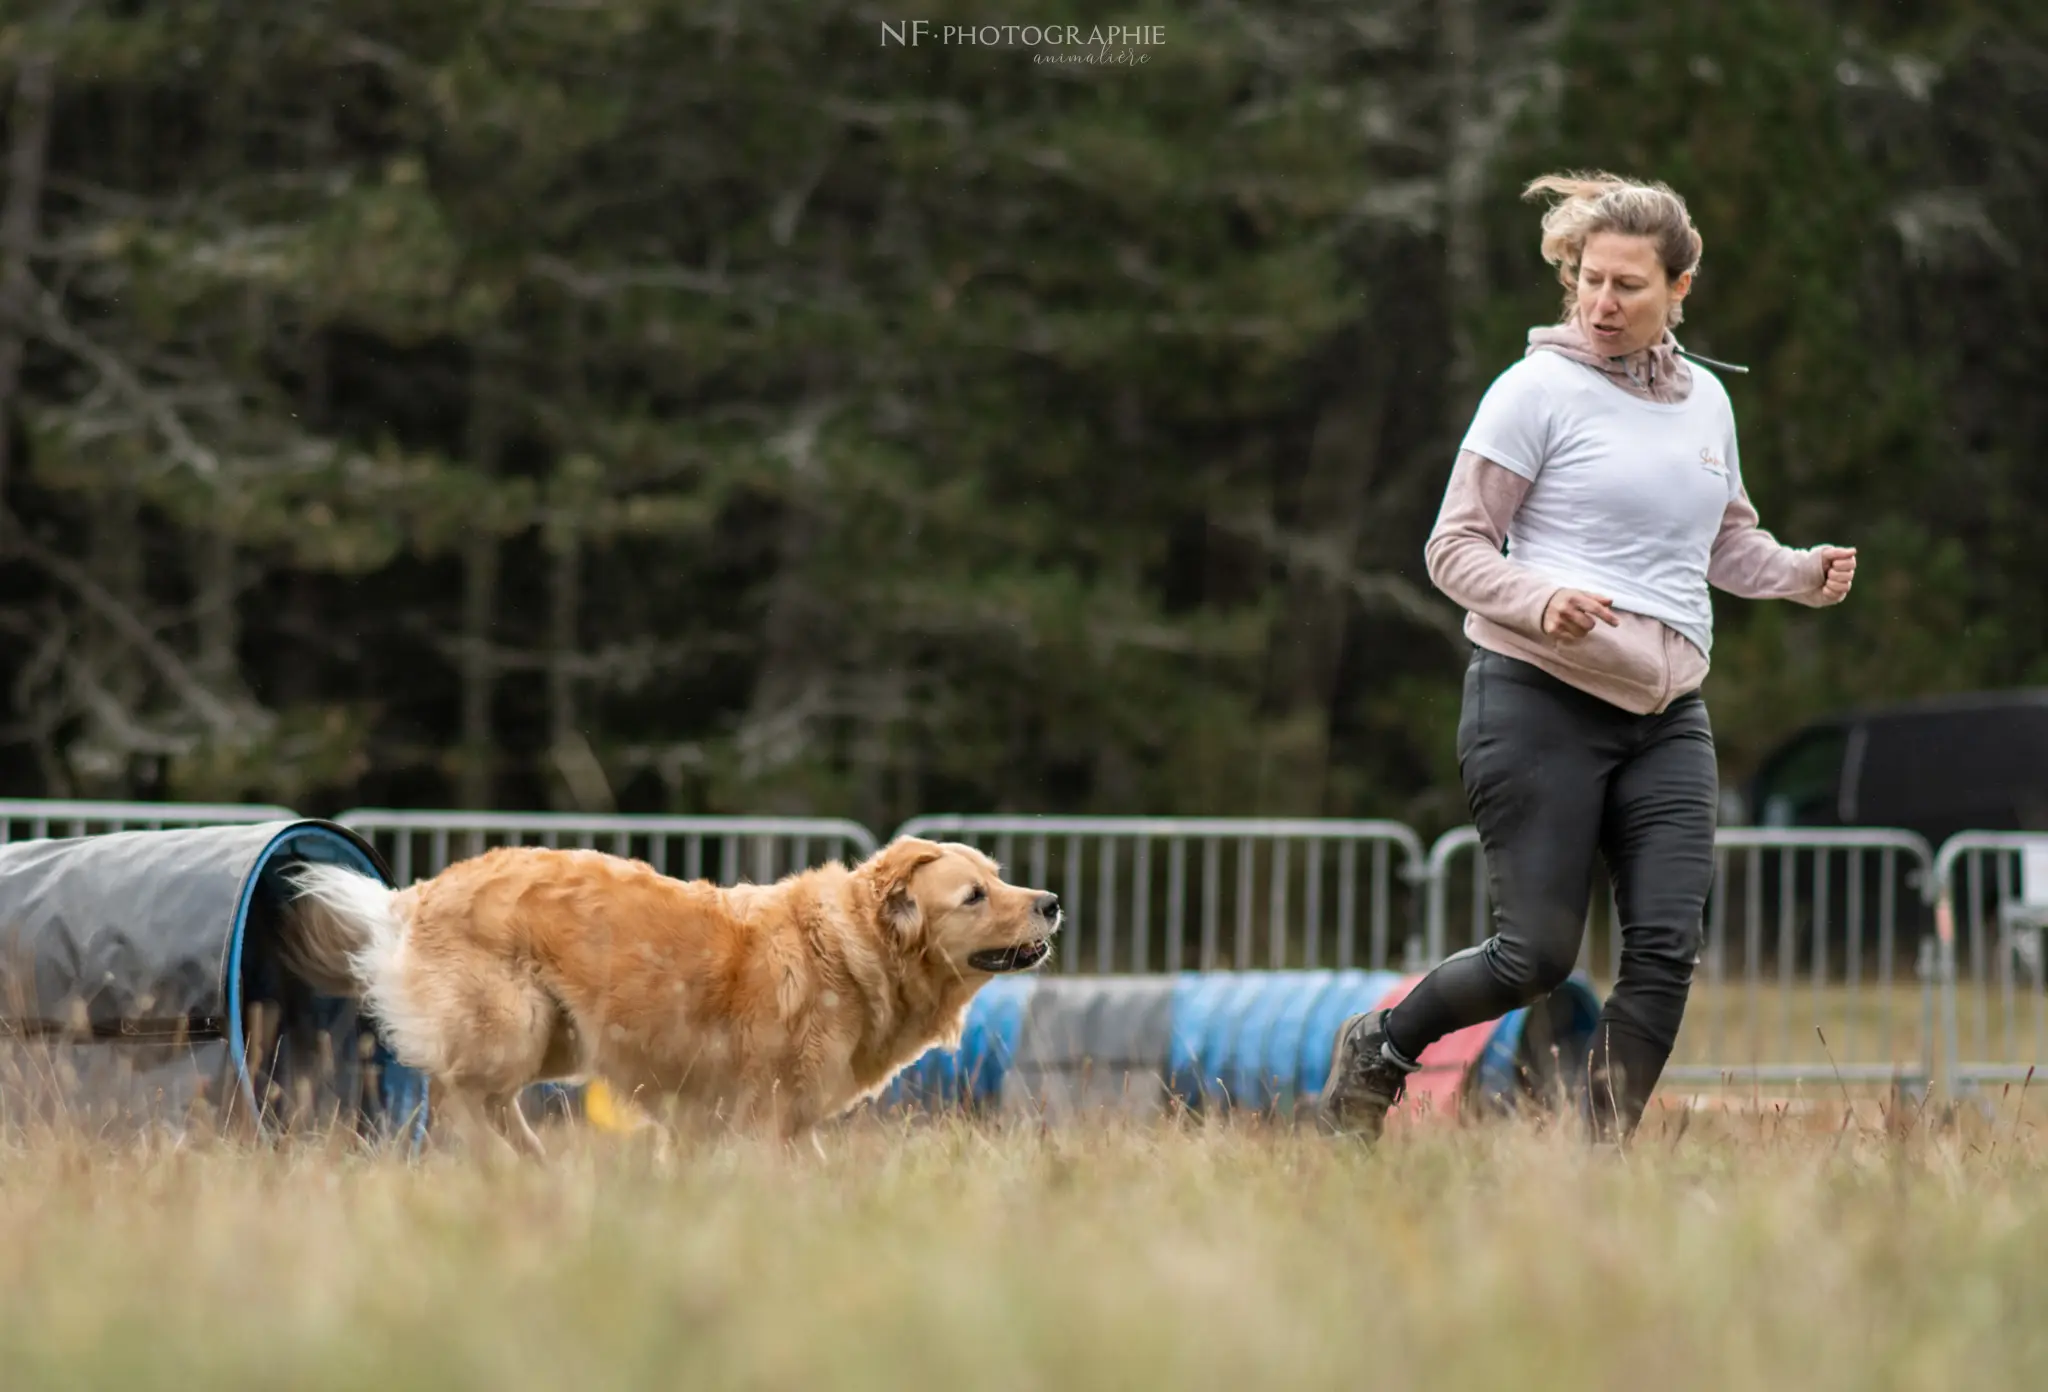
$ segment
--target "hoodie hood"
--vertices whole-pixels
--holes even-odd
[[[1525,357],[1538,352],[1554,352],[1607,375],[1620,388],[1642,398],[1665,403],[1684,401],[1689,394],[1693,378],[1689,366],[1679,354],[1677,340],[1667,328],[1659,341],[1638,352],[1625,357],[1605,356],[1594,347],[1574,318],[1566,323],[1529,329]]]

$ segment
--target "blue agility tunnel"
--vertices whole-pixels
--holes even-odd
[[[1416,978],[1393,972],[1280,970],[1162,975],[999,978],[972,1002],[960,1049],[930,1051],[905,1070],[877,1100],[881,1109],[995,1111],[1024,1110],[1043,1116],[1098,1106],[1139,1114],[1163,1112],[1294,1114],[1321,1092],[1337,1030],[1347,1017],[1398,997]],[[1599,999],[1583,977],[1574,977],[1538,1006],[1512,1011],[1494,1024],[1424,1055],[1432,1074],[1429,1089],[1477,1112],[1501,1112],[1549,1097],[1556,1082],[1578,1076],[1598,1018]]]
[[[352,830],[318,819],[30,840],[0,845],[0,1087],[10,1117],[67,1115],[96,1127],[246,1123],[266,1132],[326,1119],[379,1135],[425,1126],[425,1090],[420,1075],[397,1065],[351,1000],[323,997],[283,969],[278,952],[287,867],[307,861],[342,864],[390,883],[390,874],[375,850]]]
[[[1193,1110],[1248,1108],[1261,1111],[1292,1103],[1299,1095],[1313,1097],[1322,1085],[1335,1030],[1350,1014],[1369,1009],[1402,979],[1398,973],[1355,971],[1281,971],[1232,973],[1187,973],[1176,980],[1173,1046],[1167,1074],[1172,1095]]]
[[[1558,1086],[1570,1091],[1583,1082],[1587,1054],[1595,1034],[1601,1003],[1587,979],[1575,973],[1543,1004],[1511,1012],[1488,1034],[1483,1048],[1471,1065],[1470,1098],[1476,1107],[1490,1111],[1516,1110],[1527,1097],[1550,1095]]]
[[[958,1049],[931,1049],[897,1075],[883,1096],[887,1105],[914,1105],[928,1110],[992,1108],[999,1103],[1007,1073],[1016,1054],[1022,1029],[1024,1009],[1036,983],[1032,977],[1004,976],[990,981],[974,999]]]

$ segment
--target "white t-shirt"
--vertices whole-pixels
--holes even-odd
[[[1724,385],[1698,364],[1690,364],[1692,387],[1684,402],[1658,403],[1632,396],[1592,369],[1556,353],[1538,350],[1503,371],[1485,393],[1462,445],[1532,481],[1508,532],[1508,557],[1565,586],[1607,596],[1616,608],[1660,619],[1709,654],[1712,640],[1712,611],[1707,582],[1708,561],[1726,509],[1741,490],[1735,423]]]

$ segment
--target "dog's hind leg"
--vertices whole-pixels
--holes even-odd
[[[517,1152],[534,1159],[545,1159],[546,1151],[519,1104],[517,1093],[488,1095],[483,1102],[484,1110],[497,1134]]]
[[[432,1094],[430,1118],[431,1132],[438,1146],[444,1139],[459,1139],[462,1148],[473,1151],[483,1135],[483,1120],[479,1104],[467,1088],[441,1082]]]
[[[478,969],[449,974],[417,993],[430,1004],[427,1013],[437,1027],[441,1069],[465,1119],[483,1128],[514,1155],[540,1157],[546,1152],[515,1101],[523,1088],[546,1077],[551,1054],[564,1054],[577,1042],[572,1032],[563,1042],[556,1039],[568,1025],[557,1000],[529,976],[487,962]]]
[[[446,1104],[442,1111],[474,1155],[488,1154],[516,1160],[523,1159],[526,1153],[522,1145],[515,1141],[501,1121],[492,1097],[472,1087],[452,1084],[444,1089],[440,1100]]]

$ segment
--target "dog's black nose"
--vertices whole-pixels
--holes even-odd
[[[1058,916],[1060,905],[1058,896],[1050,891],[1039,894],[1035,904],[1036,913],[1041,917],[1050,921]]]

